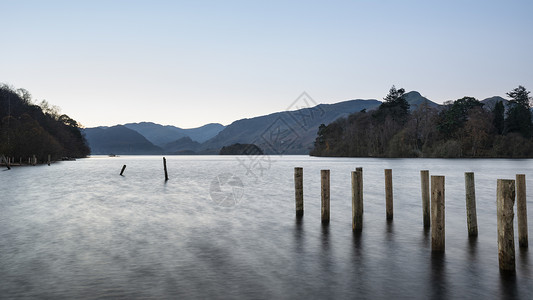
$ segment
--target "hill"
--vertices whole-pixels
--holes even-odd
[[[13,158],[17,161],[21,158],[31,157],[35,155],[38,161],[45,162],[50,154],[52,160],[57,160],[63,157],[69,157],[78,158],[85,157],[91,152],[81,132],[78,123],[65,114],[59,114],[58,108],[52,107],[44,100],[40,106],[33,104],[30,93],[23,89],[14,89],[5,85],[0,85],[0,153]]]
[[[135,154],[139,155],[146,154],[163,154],[164,151],[161,148],[154,145],[143,136],[137,132],[122,125],[119,125],[111,127],[104,127],[88,128],[83,131],[88,141],[91,149],[91,154]]]

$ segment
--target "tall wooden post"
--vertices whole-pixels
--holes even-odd
[[[299,167],[295,167],[294,170],[295,195],[296,212],[296,216],[303,216],[304,212],[303,195],[303,168]]]
[[[478,234],[477,218],[476,209],[475,185],[474,172],[465,172],[465,182],[466,204],[467,217],[468,235],[471,236],[477,236]]]
[[[528,236],[527,213],[526,185],[526,179],[525,174],[516,174],[516,192],[517,216],[519,243],[519,247],[526,248],[528,247]]]
[[[498,247],[499,267],[501,271],[515,271],[515,257],[514,234],[513,220],[514,216],[513,208],[515,200],[515,180],[509,180],[497,179],[497,217],[498,239]]]
[[[37,163],[37,159],[35,155],[33,155],[33,160],[32,164],[34,167]]]
[[[51,156],[52,155],[48,154],[48,160],[47,163],[49,167],[51,163]]]
[[[431,176],[431,239],[432,251],[445,251],[445,176]]]
[[[164,157],[163,156],[164,171],[165,177],[165,181],[168,181],[169,180],[168,175],[166,162],[166,158]]]
[[[421,180],[422,202],[423,216],[423,220],[424,228],[429,228],[431,223],[430,208],[430,195],[429,174],[429,170],[420,170]]]
[[[385,169],[385,184],[386,204],[386,216],[387,220],[392,220],[393,218],[393,192],[392,173],[392,169]]]
[[[322,223],[329,223],[330,217],[330,170],[321,170],[321,219]]]
[[[352,227],[353,231],[361,231],[363,227],[363,205],[362,182],[362,170],[358,170],[351,173],[352,177]]]

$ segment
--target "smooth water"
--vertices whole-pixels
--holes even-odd
[[[533,298],[533,259],[531,251],[520,250],[516,240],[516,276],[501,276],[498,267],[496,216],[496,179],[514,179],[516,173],[524,173],[532,193],[533,160],[498,160],[314,158],[302,156],[242,157],[222,156],[169,156],[167,161],[170,180],[165,183],[161,156],[125,156],[112,158],[99,157],[56,163],[51,166],[20,167],[0,172],[0,298],[40,298],[61,299],[122,298],[126,299],[167,298],[210,298],[285,299],[289,298],[444,299],[469,298],[474,299]],[[421,169],[429,169],[431,175],[446,175],[446,250],[444,255],[432,255],[430,232],[423,230],[420,184]],[[360,166],[364,168],[364,228],[362,234],[353,234],[351,227],[351,171]],[[464,178],[465,171],[475,171],[479,238],[470,240],[467,235]],[[331,223],[324,227],[320,220],[320,169],[331,169]],[[304,218],[295,218],[293,167],[304,167]],[[385,215],[384,168],[393,168],[394,202],[394,220],[387,223]],[[533,234],[533,198],[528,196],[530,237]],[[128,165],[123,176],[118,176],[123,164]]]

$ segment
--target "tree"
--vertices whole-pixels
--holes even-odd
[[[528,138],[532,136],[532,132],[531,104],[530,106],[531,97],[529,97],[530,92],[526,90],[524,86],[519,86],[506,94],[513,99],[509,101],[509,107],[505,124],[505,132],[507,133],[516,132],[520,133],[523,137]]]
[[[402,125],[406,122],[409,114],[409,110],[410,106],[404,97],[405,90],[402,88],[398,89],[393,85],[384,99],[385,100],[374,114],[374,117],[380,122],[385,122],[385,121],[389,115],[392,119],[392,120]]]

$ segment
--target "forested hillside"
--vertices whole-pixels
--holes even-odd
[[[470,96],[446,103],[438,108],[421,105],[415,110],[411,111],[404,95],[404,89],[397,89],[393,86],[377,110],[370,112],[363,111],[352,114],[346,118],[339,119],[328,125],[321,124],[311,155],[316,156],[377,157],[446,157],[450,158],[471,157],[505,157],[514,158],[533,157],[532,122],[529,92],[522,85],[507,94],[511,100],[507,102],[507,110],[502,101],[487,105]]]
[[[59,109],[43,101],[38,105],[33,104],[30,93],[23,89],[14,89],[5,85],[0,85],[0,154],[9,157],[14,157],[15,161],[35,155],[40,162],[46,161],[49,154],[55,160],[65,157],[79,158],[87,156],[90,151],[81,133],[77,122],[64,114],[59,114]]]

